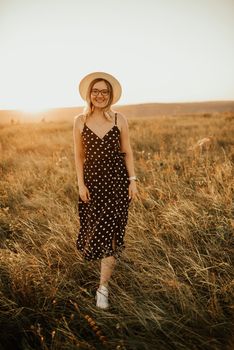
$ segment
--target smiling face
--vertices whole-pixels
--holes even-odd
[[[92,86],[90,94],[90,100],[94,107],[99,108],[105,108],[108,104],[110,97],[110,91],[106,83],[102,80],[97,82]]]

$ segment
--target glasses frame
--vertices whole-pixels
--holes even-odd
[[[97,90],[99,89],[92,89],[91,91],[91,95],[95,96],[96,98],[99,94],[100,92],[102,96],[105,97],[109,96],[110,95],[110,91],[107,89]],[[96,91],[95,93],[93,92]],[[103,93],[104,92],[106,93]]]

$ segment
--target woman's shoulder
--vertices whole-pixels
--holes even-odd
[[[80,131],[81,132],[82,132],[85,120],[85,118],[84,114],[81,113],[81,114],[76,115],[74,118],[74,127],[75,129],[79,129]]]
[[[120,127],[120,129],[124,128],[124,127],[126,128],[128,123],[127,118],[124,114],[120,112],[116,112],[117,114],[117,123]]]
[[[74,117],[74,122],[77,123],[84,122],[85,117],[83,113],[79,114]]]
[[[85,115],[82,113],[78,114],[74,117],[74,124],[76,124],[81,125],[85,123]]]
[[[115,114],[117,116],[117,120],[121,122],[125,122],[127,120],[126,116],[122,113],[118,111],[113,111],[115,117]]]

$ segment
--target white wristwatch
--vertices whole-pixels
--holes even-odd
[[[137,177],[136,176],[133,176],[129,177],[130,182],[132,180],[137,180]]]

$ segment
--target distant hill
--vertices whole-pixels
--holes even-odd
[[[230,112],[234,113],[234,101],[215,101],[209,102],[175,103],[151,103],[113,106],[113,109],[122,113],[128,118],[132,118],[155,117],[165,115],[170,115],[174,116],[179,115],[192,115],[208,113],[210,114],[217,113]],[[33,121],[39,121],[43,120],[48,121],[72,121],[75,115],[82,113],[83,107],[66,107],[62,108],[58,108],[50,109],[44,112],[36,113],[27,113],[14,110],[0,110],[0,123],[20,122]]]

